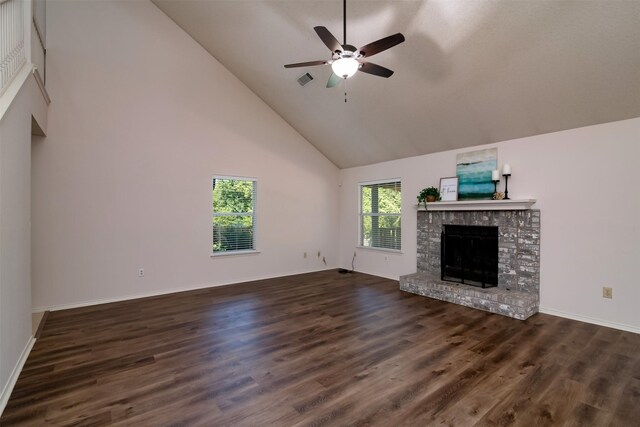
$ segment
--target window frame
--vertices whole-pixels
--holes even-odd
[[[402,253],[402,204],[402,178],[390,178],[388,179],[376,180],[360,182],[359,181],[357,190],[358,204],[358,238],[356,247],[360,249],[396,253]],[[363,220],[365,215],[372,216],[371,214],[365,214],[363,211],[363,187],[364,187],[376,184],[388,184],[390,183],[399,183],[401,188],[400,193],[401,193],[400,202],[400,212],[391,214],[387,213],[379,214],[376,216],[397,216],[400,220],[400,245],[399,249],[371,246],[364,246],[363,225]]]
[[[233,176],[223,175],[212,175],[209,183],[211,192],[211,213],[210,220],[212,221],[216,216],[220,217],[227,216],[248,216],[249,213],[242,213],[242,212],[218,214],[214,211],[213,198],[213,180],[225,180],[248,181],[252,181],[254,186],[253,188],[252,207],[252,213],[251,211],[253,232],[252,235],[252,249],[247,249],[223,251],[214,251],[211,246],[211,257],[219,257],[239,255],[248,255],[261,253],[258,247],[257,207],[258,179],[255,177]],[[211,230],[213,234],[213,222],[211,222]]]

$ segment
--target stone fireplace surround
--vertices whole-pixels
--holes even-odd
[[[540,238],[540,210],[525,209],[523,210],[419,210],[417,221],[417,273],[400,277],[400,289],[409,292],[523,320],[538,312],[539,302]],[[442,281],[440,277],[440,254],[441,232],[445,224],[463,225],[498,226],[498,287],[485,289],[457,283]]]

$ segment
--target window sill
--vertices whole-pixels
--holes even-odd
[[[364,246],[356,246],[356,249],[371,250],[371,251],[382,252],[390,253],[395,254],[399,254],[397,255],[403,254],[402,250],[398,250],[385,248],[370,247]]]
[[[256,250],[239,250],[237,251],[225,251],[214,253],[213,252],[210,256],[213,258],[222,257],[232,256],[249,255],[253,255],[258,254],[262,251]]]

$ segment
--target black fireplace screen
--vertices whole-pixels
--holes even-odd
[[[478,226],[444,225],[441,240],[441,279],[471,285],[478,286],[483,288],[497,286],[498,282],[498,227]]]

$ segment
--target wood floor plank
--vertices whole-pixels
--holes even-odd
[[[559,425],[574,426],[633,425],[640,417],[640,335],[541,314],[520,321],[399,291],[398,282],[364,274],[339,274],[335,271],[324,271],[50,313],[0,420],[1,426],[73,425],[202,426],[318,426],[331,425],[372,426],[379,425],[506,426]]]

